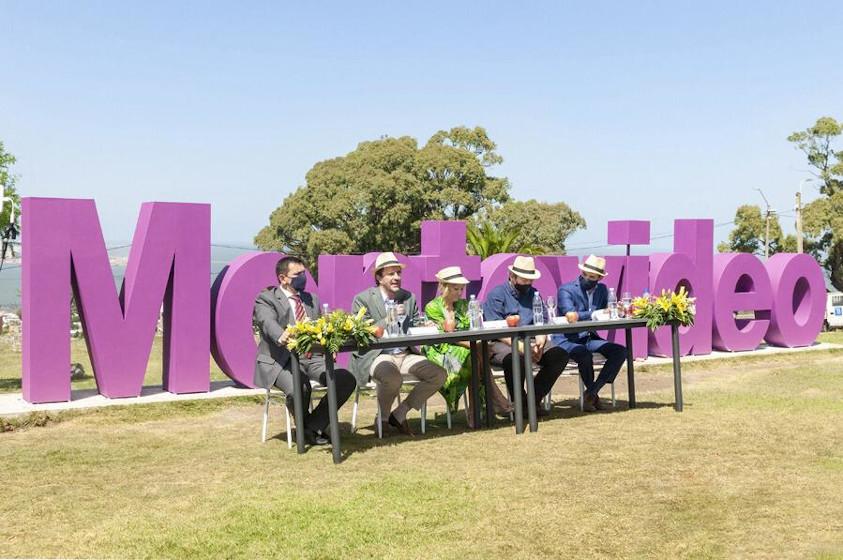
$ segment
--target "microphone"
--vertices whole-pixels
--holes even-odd
[[[406,301],[410,298],[412,294],[408,291],[401,288],[399,288],[396,292],[394,297],[394,301],[398,304],[404,303]]]

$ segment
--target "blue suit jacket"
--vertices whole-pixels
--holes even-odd
[[[558,315],[562,316],[571,311],[576,311],[579,315],[578,321],[592,321],[591,315],[596,310],[605,309],[608,305],[608,289],[605,284],[598,283],[594,290],[591,306],[589,305],[588,296],[581,287],[578,278],[573,281],[562,285],[558,290],[557,299]],[[568,346],[581,343],[591,337],[597,336],[589,331],[584,331],[577,333],[565,334],[564,337],[554,337],[557,344],[568,352]]]

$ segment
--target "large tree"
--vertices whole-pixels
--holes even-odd
[[[756,205],[742,205],[737,210],[735,217],[733,229],[730,233],[727,241],[721,242],[718,246],[719,252],[740,252],[751,253],[759,256],[764,254],[764,249],[766,230],[766,223],[760,207]],[[795,251],[796,245],[795,237],[791,235],[784,236],[777,216],[771,216],[770,231],[769,251],[770,255],[780,252],[788,252]]]
[[[419,250],[421,221],[431,219],[465,219],[482,210],[489,210],[509,199],[507,179],[489,175],[489,168],[502,162],[494,144],[483,128],[456,127],[448,131],[438,131],[421,149],[412,137],[386,138],[362,143],[347,155],[317,163],[306,175],[306,183],[284,199],[282,205],[270,214],[270,223],[259,232],[255,239],[256,245],[265,250],[278,250],[303,256],[314,267],[319,254],[361,253],[384,250],[412,253]]]
[[[539,254],[565,254],[565,242],[568,236],[575,231],[586,226],[584,218],[565,203],[546,203],[531,199],[526,201],[510,201],[489,211],[489,220],[501,231],[514,231],[518,233],[514,243],[517,250]]]
[[[802,131],[795,132],[786,138],[804,152],[814,175],[819,180],[821,197],[805,205],[803,216],[803,227],[810,251],[821,261],[828,272],[832,283],[838,289],[843,290],[843,150],[835,150],[834,141],[843,134],[843,123],[826,116],[818,119],[814,125]]]
[[[20,202],[16,187],[16,183],[17,177],[12,173],[11,168],[16,162],[15,156],[11,153],[7,152],[2,141],[0,141],[0,196],[11,197],[16,207]],[[6,202],[0,215],[0,231],[10,223],[10,218],[12,209],[12,205]],[[16,222],[19,222],[19,212],[16,212]]]

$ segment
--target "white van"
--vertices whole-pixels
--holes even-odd
[[[827,302],[826,317],[823,326],[823,330],[829,330],[833,328],[843,328],[843,293],[839,292],[832,292],[827,294]]]

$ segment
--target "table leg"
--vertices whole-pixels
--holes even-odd
[[[291,352],[291,362],[294,390],[294,407],[295,429],[297,452],[301,454],[305,452],[304,429],[304,414],[300,363],[296,352]]]
[[[674,379],[675,399],[675,409],[678,413],[683,411],[682,381],[681,378],[680,352],[679,339],[679,326],[676,324],[671,324],[672,351],[672,355]]]
[[[341,460],[341,444],[338,420],[337,401],[335,378],[334,363],[333,356],[329,350],[325,354],[328,407],[330,431],[333,459],[333,463],[338,464]]]
[[[473,423],[476,430],[480,427],[480,418],[479,377],[482,371],[482,363],[478,351],[478,347],[476,341],[470,341],[472,371],[470,381],[470,392]]]
[[[630,410],[631,409],[636,407],[634,372],[633,339],[632,330],[628,328],[625,331],[625,339],[627,354],[627,368],[628,390],[628,401]]]
[[[493,388],[492,385],[494,382],[492,378],[489,352],[488,347],[488,341],[485,340],[481,342],[480,348],[483,380],[485,390],[486,410],[486,423],[487,427],[492,427],[494,422],[495,415],[494,410],[494,406],[491,397]]]
[[[527,334],[524,338],[524,373],[526,385],[527,403],[528,419],[531,432],[537,432],[537,421],[536,400],[534,384],[532,361],[532,353],[531,349],[532,337]]]
[[[521,367],[521,357],[518,348],[518,344],[519,338],[517,334],[512,336],[511,340],[512,356],[512,374],[514,391],[513,392],[515,418],[516,434],[522,434],[524,430],[522,392]]]

